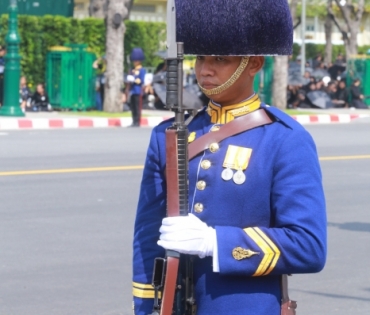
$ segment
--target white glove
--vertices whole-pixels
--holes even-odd
[[[160,230],[161,235],[158,244],[166,249],[177,251],[183,254],[197,255],[201,258],[208,256],[213,256],[214,247],[217,247],[216,230],[213,228],[208,226],[193,214],[189,214],[188,216],[180,216],[164,218]]]
[[[132,75],[128,75],[127,78],[127,82],[131,83],[135,81],[135,77]]]

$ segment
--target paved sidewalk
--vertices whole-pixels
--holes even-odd
[[[113,118],[95,117],[79,115],[73,115],[55,111],[53,112],[27,112],[25,117],[10,117],[0,116],[0,130],[38,129],[73,128],[96,128],[119,127],[127,127],[131,125],[132,121],[131,117]],[[354,120],[366,117],[370,117],[370,110],[333,109],[322,110],[312,109],[302,109],[303,112],[312,112],[312,114],[306,115],[297,115],[292,117],[302,124],[335,123],[348,123]],[[141,126],[146,127],[153,127],[165,120],[174,116],[173,112],[156,110],[143,110],[143,116],[141,120]]]

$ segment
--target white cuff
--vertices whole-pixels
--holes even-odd
[[[217,237],[216,228],[215,230],[214,236],[215,238],[213,244],[214,244],[213,251],[213,262],[212,260],[213,268],[213,272],[218,272],[220,271],[219,267],[218,250]]]

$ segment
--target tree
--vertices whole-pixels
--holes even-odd
[[[324,26],[325,30],[325,36],[326,42],[325,49],[324,62],[327,66],[328,65],[332,62],[332,43],[331,38],[333,25],[333,21],[329,12],[332,7],[332,4],[333,0],[328,0],[327,3],[327,13]]]
[[[287,96],[288,74],[288,56],[274,56],[274,62],[273,89],[273,94],[274,106],[275,106],[281,109],[285,109],[287,104]],[[296,9],[298,0],[290,0],[290,7],[292,18],[293,24],[296,18]]]
[[[360,31],[360,27],[362,19],[365,9],[365,0],[351,1],[353,0],[340,1],[342,0],[334,0],[340,10],[344,23],[340,23],[334,13],[332,5],[328,5],[328,13],[335,24],[338,28],[342,35],[346,50],[347,59],[352,55],[356,55],[358,51],[357,40],[357,36]]]
[[[106,18],[108,0],[90,0],[89,11],[89,15],[92,17],[101,18]]]
[[[124,60],[124,35],[126,28],[123,20],[128,17],[129,13],[128,7],[131,5],[132,1],[128,0],[109,0],[108,4],[106,20],[106,58],[107,66],[105,76],[104,111],[111,112],[117,112],[122,111],[122,98],[123,76],[124,70],[123,66]]]
[[[128,18],[134,0],[90,0],[89,12],[91,16],[105,19],[106,29],[106,51],[105,55],[106,65],[104,95],[104,111],[111,112],[117,112],[122,111],[122,94],[121,90],[123,85],[124,61],[124,36],[126,29],[123,20]]]
[[[301,22],[301,18],[299,17],[297,17],[297,10],[298,0],[290,0],[290,10],[293,22],[294,28],[295,29]]]

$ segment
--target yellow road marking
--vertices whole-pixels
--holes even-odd
[[[370,159],[370,155],[358,155],[354,156],[342,156],[324,157],[320,157],[319,160],[322,161],[327,161],[344,160],[349,160],[366,159]]]
[[[136,165],[132,166],[120,166],[106,167],[84,168],[57,169],[42,170],[14,171],[0,172],[0,176],[7,176],[28,175],[32,175],[55,174],[72,173],[95,172],[117,171],[136,170],[141,170],[145,167],[142,165]],[[370,159],[370,155],[356,155],[354,156],[343,156],[321,157],[318,159],[321,161],[328,161],[347,160]]]
[[[143,169],[143,165],[139,165],[135,166],[127,166],[107,167],[85,168],[81,168],[61,169],[39,170],[22,171],[18,171],[0,172],[0,176],[5,176],[28,175],[33,175],[52,174],[71,173],[94,172],[116,171],[133,170],[138,170]]]

